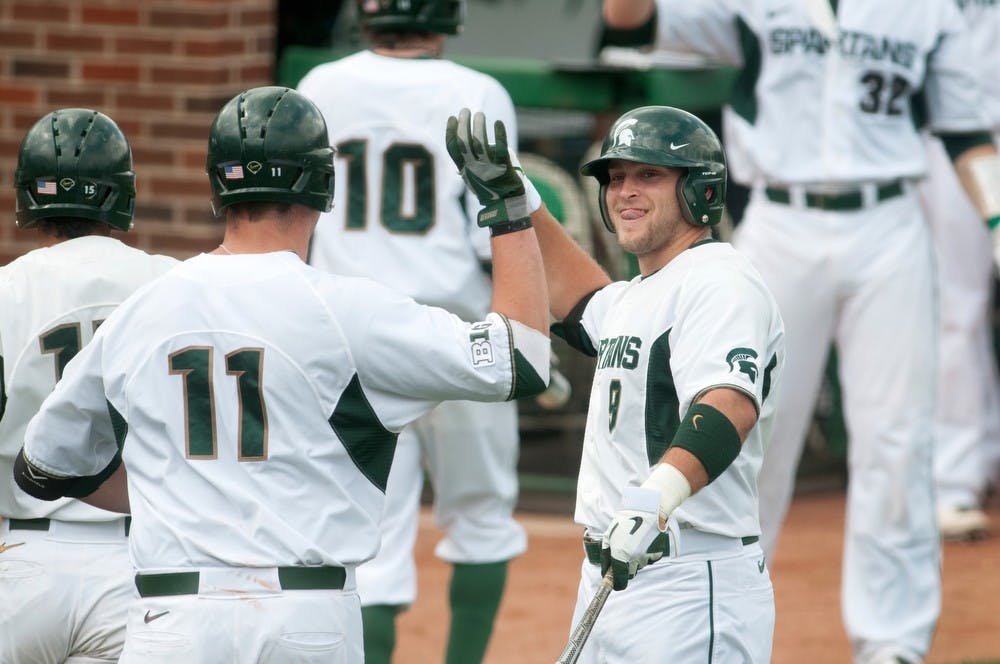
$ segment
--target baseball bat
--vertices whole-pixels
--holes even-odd
[[[613,571],[609,569],[602,579],[598,589],[572,633],[567,644],[555,664],[575,664],[613,587]]]

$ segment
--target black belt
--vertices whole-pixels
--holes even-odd
[[[16,519],[12,518],[8,520],[10,530],[21,530],[48,531],[50,528],[50,519],[46,518],[24,519]],[[131,517],[125,517],[125,535],[127,536],[130,531]]]
[[[308,590],[325,589],[340,590],[344,588],[346,577],[346,568],[334,566],[314,567],[294,566],[292,567],[277,567],[279,584],[282,590]],[[138,573],[135,577],[135,584],[141,597],[150,597],[197,594],[199,589],[200,572],[157,573],[152,574]]]
[[[596,565],[601,565],[601,556],[602,540],[585,536],[583,539],[584,548],[589,563]],[[670,551],[669,540],[666,531],[658,535],[647,549],[647,553],[654,553],[662,550],[664,556],[669,556]],[[758,536],[747,536],[741,538],[741,543],[745,546],[755,543],[760,540]]]
[[[23,530],[48,531],[50,526],[50,520],[47,518],[23,519],[16,519],[12,518],[8,520],[10,530]]]
[[[864,205],[864,197],[861,189],[827,194],[808,191],[805,192],[805,203],[806,207],[835,211],[853,211],[862,209]],[[890,182],[878,185],[876,189],[876,199],[879,203],[902,194],[904,190],[903,183],[900,179]],[[790,204],[792,199],[790,190],[786,188],[767,186],[764,191],[767,198],[772,202],[783,204]]]

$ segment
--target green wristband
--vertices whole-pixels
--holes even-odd
[[[998,226],[1000,226],[1000,215],[997,215],[987,220],[987,225],[990,230],[994,229]]]
[[[696,403],[690,407],[685,417],[681,422],[670,446],[685,449],[697,457],[704,467],[711,482],[724,472],[739,455],[741,448],[741,441],[737,430],[730,420],[721,412],[712,406],[702,403]]]

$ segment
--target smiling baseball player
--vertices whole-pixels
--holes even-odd
[[[725,119],[733,177],[753,188],[752,197],[733,244],[751,259],[778,301],[787,331],[788,363],[772,441],[759,478],[764,549],[772,551],[793,491],[796,470],[831,342],[836,342],[849,440],[849,477],[842,599],[845,624],[857,664],[920,661],[928,652],[941,605],[940,544],[935,520],[932,421],[936,364],[934,269],[929,235],[913,182],[925,173],[925,154],[912,110],[922,98],[931,130],[941,136],[984,220],[1000,221],[1000,166],[988,131],[965,23],[954,0],[921,0],[900,4],[859,0],[604,0],[604,17],[616,29],[651,23],[656,47],[698,54],[741,69]]]
[[[699,118],[674,107],[650,106],[626,112],[609,129],[600,155],[580,170],[598,179],[601,215],[623,249],[637,256],[641,274],[630,282],[613,282],[568,236],[544,207],[531,216],[543,251],[552,310],[569,345],[596,359],[578,481],[575,520],[583,526],[585,557],[573,621],[578,623],[608,568],[620,593],[611,594],[580,656],[579,662],[627,664],[675,659],[680,662],[767,662],[770,658],[774,613],[773,592],[758,538],[756,479],[767,443],[784,356],[783,329],[775,301],[752,266],[729,245],[712,240],[711,227],[722,219],[727,178],[725,156],[717,136]]]

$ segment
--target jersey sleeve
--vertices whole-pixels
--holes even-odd
[[[444,400],[501,401],[531,396],[544,390],[548,382],[550,342],[545,335],[496,313],[490,313],[483,321],[467,322],[441,308],[423,305],[372,282],[357,280],[363,287],[358,290],[345,331],[363,387],[386,425],[408,421]],[[390,414],[379,408],[379,394],[387,396],[385,408],[396,408],[392,404],[409,403]]]
[[[932,131],[942,133],[987,130],[990,124],[986,114],[980,80],[975,76],[982,69],[972,48],[972,36],[956,3],[946,2],[935,5],[939,14],[940,34],[936,46],[929,55],[924,87],[924,95],[929,126]]]
[[[67,365],[61,379],[27,426],[22,458],[28,464],[17,479],[19,485],[28,493],[38,498],[51,499],[65,495],[78,497],[87,495],[99,486],[121,462],[121,451],[126,425],[118,410],[107,401],[102,370],[103,336],[100,329],[93,341],[85,346]]]
[[[596,357],[600,336],[600,324],[610,308],[629,282],[614,282],[585,296],[567,315],[564,320],[552,325],[553,332],[567,341],[570,346],[590,357]]]
[[[656,29],[655,48],[666,50],[695,53],[717,62],[739,67],[744,64],[738,23],[737,2],[733,0],[656,0]]]
[[[677,321],[670,333],[670,366],[681,401],[681,410],[685,411],[698,396],[716,387],[728,387],[742,392],[752,399],[758,411],[770,392],[772,372],[779,360],[773,355],[770,332],[776,311],[773,301],[759,283],[744,279],[720,265],[718,269],[702,271],[688,275],[678,309]]]

